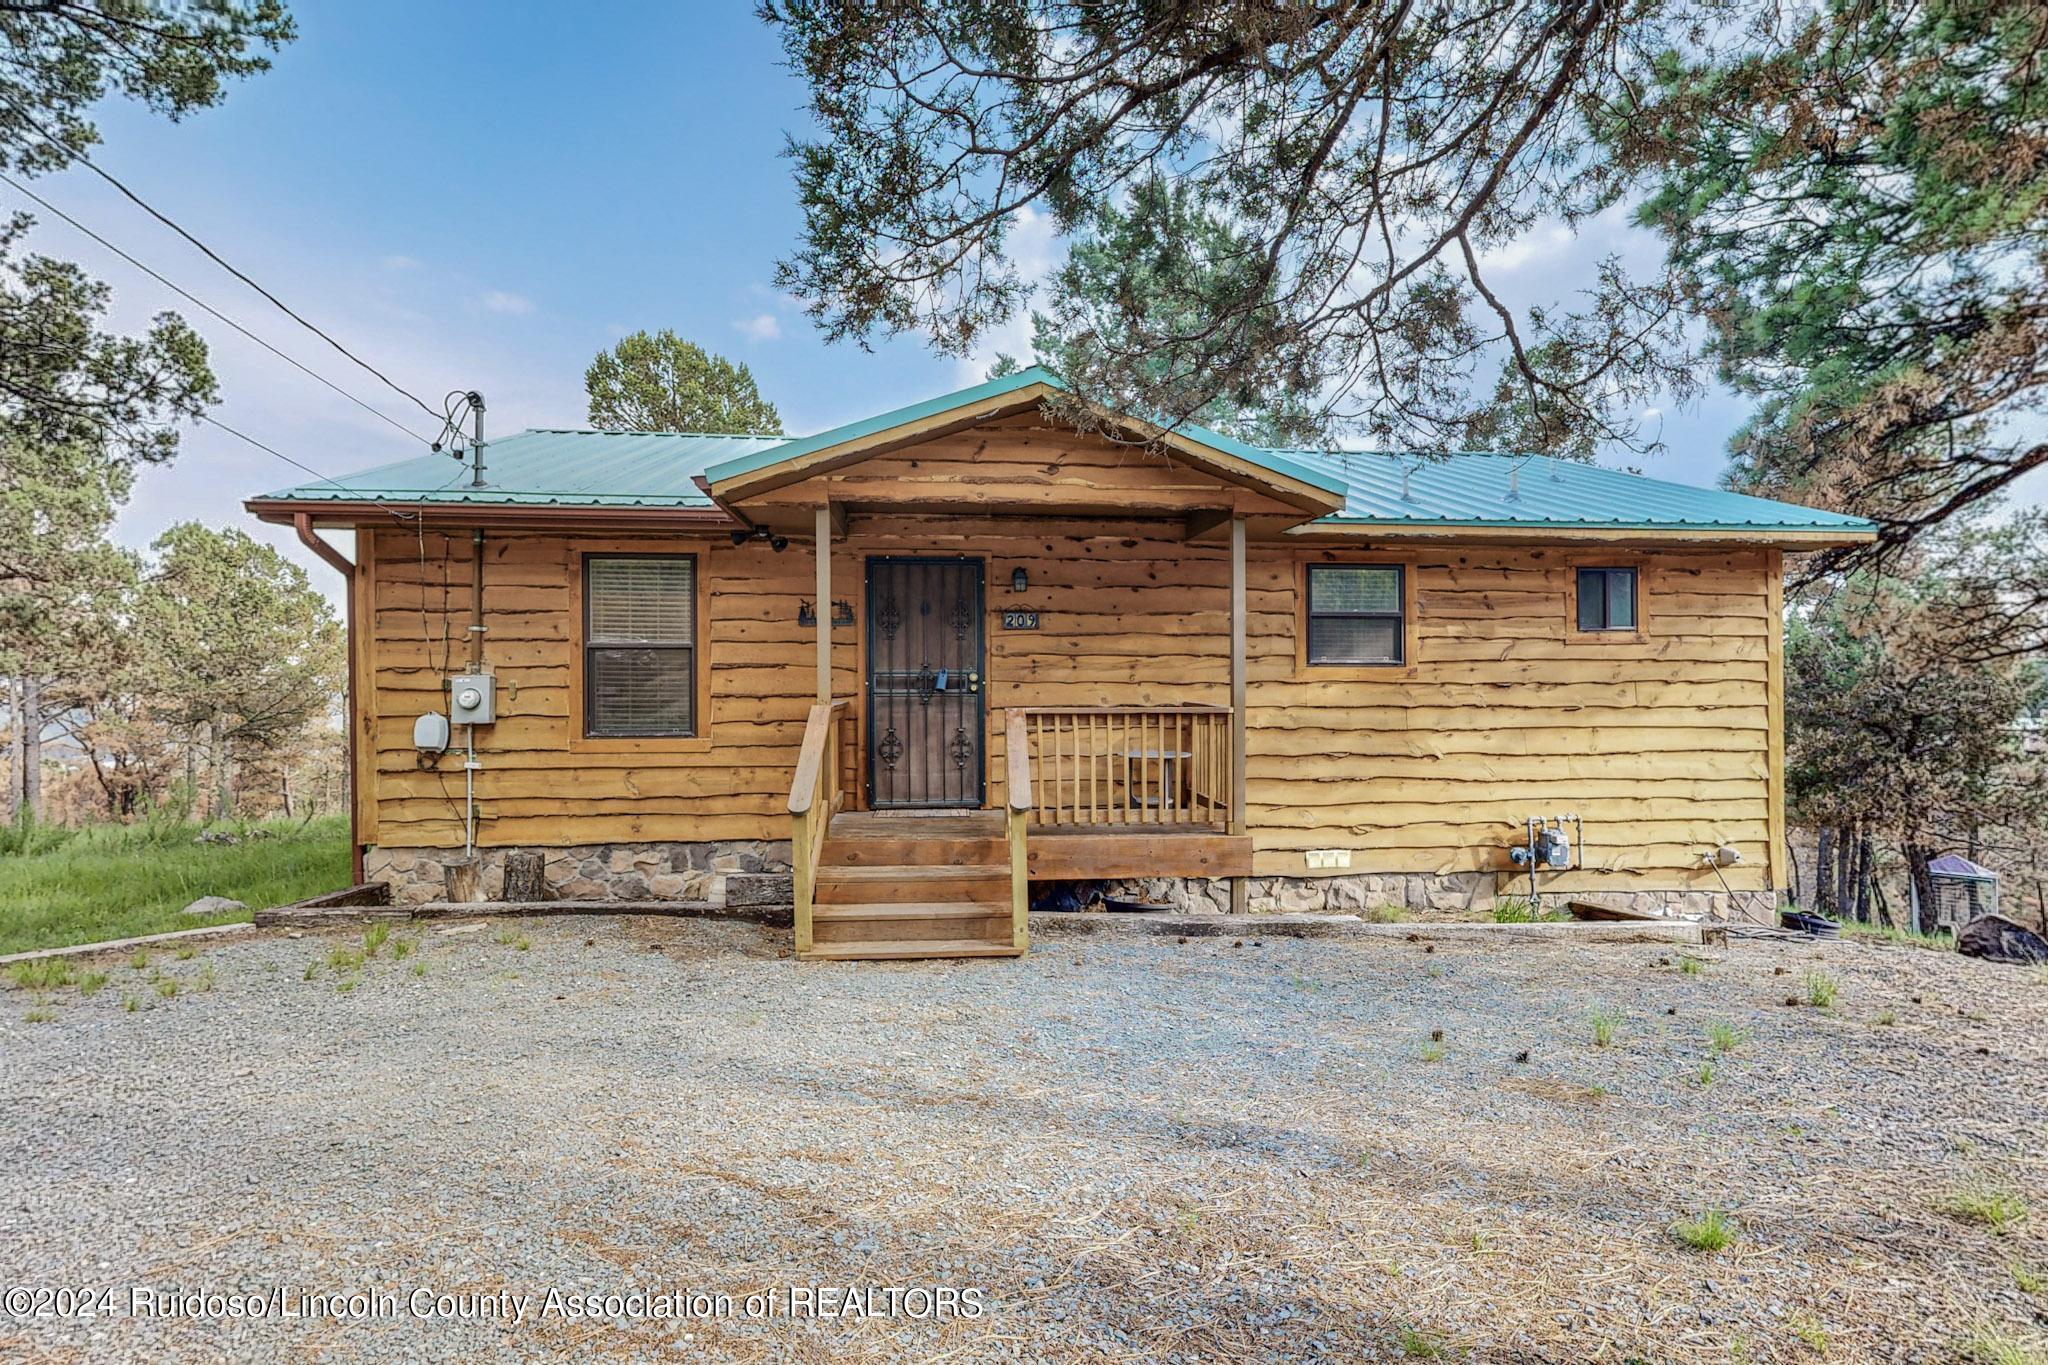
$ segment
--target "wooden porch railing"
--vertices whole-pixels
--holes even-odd
[[[1026,754],[1035,797],[1033,822],[1042,826],[1136,826],[1228,829],[1231,821],[1231,712],[1228,707],[1191,705],[1167,707],[1032,707],[1011,709],[1007,745],[1011,773],[1016,773],[1020,749]]]
[[[795,945],[798,952],[807,952],[813,947],[812,918],[818,863],[833,815],[846,804],[854,790],[858,772],[851,704],[843,699],[811,706],[788,801],[792,819],[792,860],[795,908]]]
[[[1009,713],[1006,729],[1005,829],[1010,868],[1013,946],[1021,952],[1028,948],[1028,829],[1033,807],[1033,793],[1028,741],[1024,712],[1014,710]]]

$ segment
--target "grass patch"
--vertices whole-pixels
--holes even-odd
[[[1874,1021],[1876,1025],[1884,1027],[1896,1026],[1898,1022],[1898,1015],[1895,1010],[1888,1008],[1879,1012],[1875,1017]]]
[[[417,949],[417,944],[415,940],[407,938],[399,938],[391,943],[393,960],[402,961]]]
[[[1674,1223],[1670,1229],[1671,1235],[1682,1245],[1692,1250],[1711,1253],[1723,1250],[1735,1240],[1737,1234],[1734,1220],[1721,1210],[1709,1210],[1695,1218]]]
[[[1706,964],[1702,959],[1688,955],[1680,954],[1678,965],[1681,973],[1690,976],[1698,976],[1704,974]]]
[[[52,958],[13,963],[8,970],[9,980],[18,988],[34,990],[47,990],[71,985],[75,979],[75,967],[66,960]]]
[[[1731,1023],[1717,1021],[1709,1025],[1707,1035],[1711,1045],[1717,1054],[1726,1054],[1734,1051],[1743,1046],[1748,1040],[1747,1033]]]
[[[183,961],[191,960],[196,955],[196,949],[190,946],[184,946],[177,949],[175,953],[176,960]]]
[[[416,978],[423,977],[427,974],[427,963],[423,960],[413,962],[412,973]]]
[[[387,922],[379,921],[366,926],[363,936],[363,951],[367,957],[376,957],[390,938],[390,926]]]
[[[1825,1329],[1821,1323],[1810,1317],[1799,1316],[1792,1318],[1788,1325],[1796,1338],[1818,1354],[1825,1355],[1827,1351],[1828,1338]]]
[[[30,1023],[43,1023],[55,1021],[56,1016],[55,1010],[47,1006],[38,1005],[33,1007],[24,1014],[24,1021]]]
[[[1361,916],[1366,922],[1383,924],[1405,922],[1411,918],[1410,912],[1405,907],[1395,906],[1373,906],[1362,911]]]
[[[0,858],[0,954],[150,934],[193,926],[179,911],[200,895],[219,894],[255,907],[284,904],[348,885],[350,872],[345,815],[302,822],[265,822],[239,831],[264,830],[269,837],[246,838],[234,845],[192,843],[201,826],[156,821],[51,832],[48,842],[39,837],[25,854]],[[248,921],[249,910],[204,918],[201,923]]]
[[[345,945],[336,945],[327,955],[327,965],[338,974],[355,971],[363,965],[366,959],[365,950]]]
[[[132,993],[124,994],[122,1005],[123,1010],[131,1013],[136,1012],[141,1008],[141,998]]]
[[[181,989],[180,984],[176,978],[165,976],[157,979],[153,985],[159,997],[167,999],[174,998]]]
[[[358,982],[352,979],[350,980],[345,980],[337,984],[336,989],[337,993],[345,994],[352,992]]]
[[[2000,1327],[1988,1323],[1978,1325],[1957,1342],[1958,1359],[1977,1365],[2044,1365],[2048,1360],[2048,1349],[2037,1339],[2023,1339]]]
[[[1431,1041],[1423,1045],[1418,1054],[1420,1060],[1427,1063],[1434,1063],[1442,1061],[1445,1055],[1445,1048],[1441,1042]]]
[[[1983,1225],[1996,1233],[2002,1233],[2026,1218],[2028,1211],[2026,1201],[2018,1194],[1984,1180],[1974,1180],[1951,1191],[1937,1202],[1940,1211],[1958,1219]]]
[[[1822,1009],[1832,1008],[1839,992],[1839,982],[1828,972],[1813,969],[1805,974],[1803,980],[1807,1004]]]
[[[1933,951],[1952,952],[1956,949],[1953,936],[1947,933],[1924,934],[1889,926],[1851,922],[1842,922],[1840,926],[1841,935],[1844,939],[1915,947]]]
[[[150,964],[150,958],[146,949],[138,948],[133,951],[128,961],[128,966],[133,970],[139,971],[146,970]]]
[[[211,992],[215,984],[214,970],[212,964],[208,963],[203,965],[194,984],[193,990],[198,993],[207,993]]]
[[[1444,1343],[1426,1330],[1409,1325],[1403,1324],[1396,1329],[1396,1345],[1402,1356],[1407,1359],[1436,1360],[1445,1358],[1448,1352]]]
[[[1601,1048],[1611,1047],[1616,1041],[1622,1018],[1620,1012],[1605,1006],[1594,1008],[1589,1017],[1594,1045]]]
[[[81,997],[90,998],[105,986],[109,978],[108,973],[100,970],[81,974],[77,980],[77,988]]]
[[[1496,899],[1492,914],[1493,921],[1497,923],[1520,923],[1561,922],[1571,918],[1568,912],[1563,910],[1544,911],[1538,902],[1526,896],[1507,896]]]
[[[1711,1087],[1715,1080],[1715,1070],[1711,1063],[1701,1065],[1697,1077],[1698,1084],[1702,1089]]]
[[[2048,1288],[2048,1276],[2022,1262],[2016,1260],[2010,1264],[2009,1269],[2015,1284],[2022,1292],[2031,1295],[2038,1295]]]

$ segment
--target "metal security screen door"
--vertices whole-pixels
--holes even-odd
[[[873,808],[981,807],[984,798],[983,623],[984,578],[981,561],[947,558],[872,558],[867,561],[867,715],[869,804]]]

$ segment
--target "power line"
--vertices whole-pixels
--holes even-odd
[[[312,476],[317,480],[349,493],[357,493],[357,491],[299,460],[260,441],[206,413],[198,413],[197,418],[240,440],[285,462]],[[366,498],[368,502],[402,521],[412,519],[416,514],[406,512],[373,498]]]
[[[0,172],[0,183],[4,183],[117,256],[306,375],[413,439],[427,445],[431,442],[359,397],[323,376],[128,253],[10,176]]]
[[[225,270],[254,290],[284,313],[383,384],[413,403],[429,416],[438,420],[444,416],[309,321],[248,275],[231,264],[209,246],[73,147],[48,132],[32,116],[10,101],[0,101],[42,138],[94,173],[132,202],[178,234]]]

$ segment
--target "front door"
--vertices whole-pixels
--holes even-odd
[[[983,623],[984,577],[981,561],[955,558],[876,558],[866,561],[868,796],[871,809],[981,807],[984,798]]]

